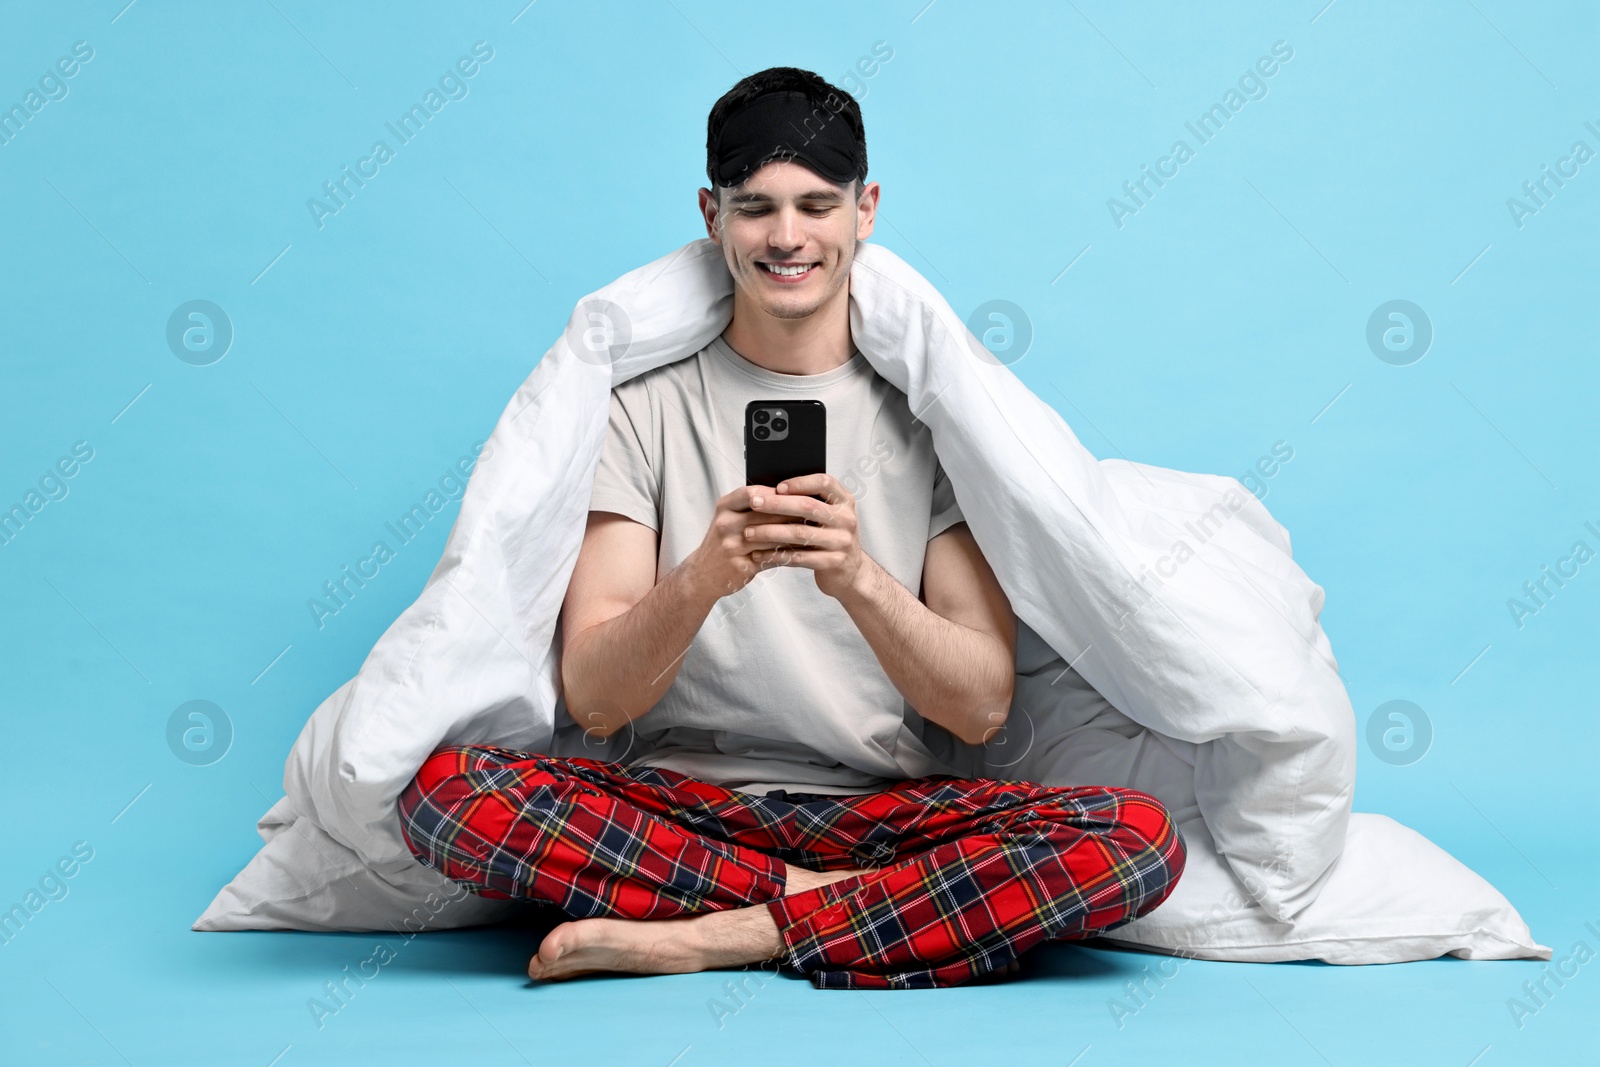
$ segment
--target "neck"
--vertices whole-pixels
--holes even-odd
[[[776,318],[766,312],[740,288],[735,286],[734,317],[722,335],[726,343],[750,363],[778,373],[801,375],[820,374],[848,363],[854,352],[848,317],[849,286],[848,282],[811,315],[795,319]]]

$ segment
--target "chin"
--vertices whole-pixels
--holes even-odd
[[[808,317],[815,313],[821,305],[817,304],[802,305],[786,304],[784,305],[768,305],[764,309],[769,316],[779,319],[800,319]]]

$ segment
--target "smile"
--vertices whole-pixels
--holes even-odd
[[[762,263],[763,271],[775,280],[785,283],[793,283],[805,279],[816,268],[817,264],[787,266]]]

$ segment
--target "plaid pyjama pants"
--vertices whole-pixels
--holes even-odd
[[[1043,941],[1087,938],[1122,925],[1154,909],[1169,895],[1184,867],[1186,852],[1180,833],[1159,801],[1135,789],[1051,786],[928,775],[864,795],[756,794],[721,788],[672,771],[575,758],[557,758],[483,745],[445,746],[430,756],[397,801],[404,838],[416,858],[477,895],[553,903],[572,916],[649,920],[758,905],[767,906],[785,944],[782,960],[821,988],[925,988],[958,985],[1002,966]],[[866,873],[785,897],[785,863],[820,871],[862,868]]]

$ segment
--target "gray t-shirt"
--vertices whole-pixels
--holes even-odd
[[[815,793],[860,793],[882,788],[893,780],[947,771],[922,744],[923,721],[897,691],[843,605],[817,589],[812,570],[787,565],[759,573],[744,589],[718,600],[685,654],[673,683],[653,709],[635,721],[626,762],[670,769],[725,787],[760,793],[776,788]],[[912,417],[905,394],[881,377],[858,350],[847,364],[817,375],[790,375],[767,370],[743,358],[720,337],[695,355],[639,375],[612,390],[609,427],[596,474],[590,510],[620,513],[659,532],[658,582],[702,543],[719,498],[745,483],[743,417],[749,400],[820,399],[826,407],[827,470],[856,496],[859,536],[866,553],[913,594],[919,596],[926,543],[964,518],[937,459],[928,427]]]

